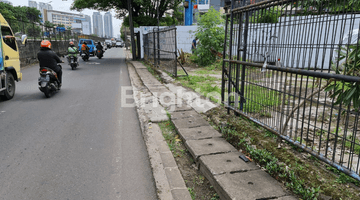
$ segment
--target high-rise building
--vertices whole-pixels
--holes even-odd
[[[110,12],[106,12],[104,15],[104,23],[105,37],[109,38],[113,37],[113,29],[112,20],[112,16]]]
[[[28,4],[29,7],[37,8],[37,2],[35,1],[29,0],[28,2],[29,6]]]
[[[89,15],[85,15],[85,20],[84,21],[89,23],[89,30],[91,35],[92,33],[91,29],[92,25],[91,27],[92,24],[91,21],[91,17]]]
[[[93,15],[93,33],[99,36],[99,37],[103,37],[103,23],[102,14],[101,16],[100,12],[94,12]]]
[[[45,21],[48,21],[54,24],[61,24],[65,26],[66,27],[73,27],[73,23],[76,23],[76,19],[83,18],[84,18],[84,15],[82,14],[78,14],[61,11],[51,10],[45,10]],[[78,26],[77,28],[79,28]]]
[[[38,9],[41,13],[42,18],[43,22],[48,21],[44,18],[46,18],[45,16],[46,14],[44,13],[48,10],[52,10],[53,9],[51,5],[52,4],[47,3],[39,2],[38,7]]]

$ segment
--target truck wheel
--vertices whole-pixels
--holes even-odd
[[[4,96],[6,100],[9,100],[13,98],[15,94],[15,81],[13,75],[11,73],[7,72],[7,77],[6,75],[7,81],[6,90],[4,90]]]

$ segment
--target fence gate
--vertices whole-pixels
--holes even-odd
[[[222,79],[222,101],[227,108],[246,117],[263,126],[285,140],[303,149],[312,155],[359,180],[360,138],[359,114],[360,104],[360,48],[359,44],[360,14],[356,14],[356,10],[352,10],[355,6],[317,1],[285,0],[270,0],[250,5],[238,7],[233,5],[226,8],[226,30]]]

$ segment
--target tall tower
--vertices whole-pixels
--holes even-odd
[[[93,15],[93,29],[94,31],[92,32],[100,37],[103,37],[103,23],[102,14],[101,16],[100,12],[94,12]]]
[[[113,38],[113,31],[112,20],[112,16],[110,12],[106,12],[104,15],[104,23],[105,37],[111,38],[112,36]]]

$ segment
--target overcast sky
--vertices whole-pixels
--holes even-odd
[[[70,11],[70,7],[73,1],[74,0],[69,0],[65,1],[61,0],[35,0],[37,3],[42,2],[47,3],[51,1],[50,5],[51,4],[54,10],[64,11],[69,12],[76,13],[80,13],[75,11]],[[113,17],[113,34],[116,38],[119,33],[120,35],[120,27],[122,23],[122,20],[118,19],[115,18],[115,12],[113,11],[111,11],[111,13]],[[12,2],[14,6],[28,6],[28,0],[7,0],[11,2]],[[90,15],[92,20],[92,13],[97,11],[93,10],[86,9],[81,12],[83,14]],[[99,12],[103,15],[106,13],[104,12]],[[93,24],[93,21],[90,22]]]

